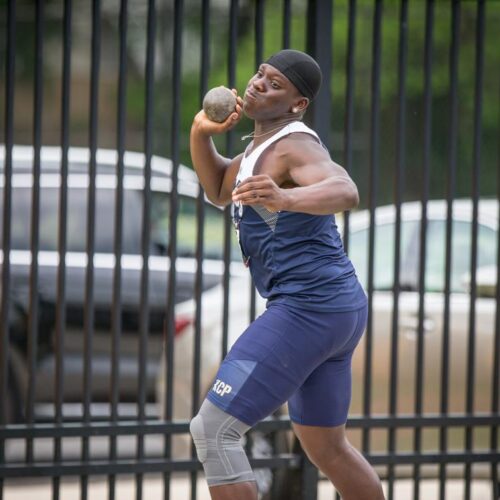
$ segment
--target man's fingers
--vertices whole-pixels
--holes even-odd
[[[265,196],[265,193],[263,189],[259,188],[254,188],[249,190],[234,192],[233,195],[233,200],[236,201],[242,201],[251,200],[256,198]]]
[[[246,179],[237,186],[233,192],[237,194],[243,193],[254,190],[268,188],[272,188],[275,184],[269,176],[265,175],[261,175],[259,176],[253,176]]]
[[[237,195],[233,195],[233,202],[239,202],[245,204],[254,204],[259,203],[263,200],[267,199],[267,194],[265,190],[260,189],[254,190],[244,192]]]
[[[239,185],[239,187],[255,182],[269,181],[272,183],[274,182],[269,175],[265,174],[259,174],[257,175],[251,176],[242,181]]]

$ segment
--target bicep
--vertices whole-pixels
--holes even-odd
[[[294,151],[293,159],[290,163],[289,170],[289,176],[294,183],[299,186],[306,186],[318,183],[333,177],[337,178],[342,177],[349,179],[348,175],[344,168],[332,161],[328,153],[320,144],[312,142]]]

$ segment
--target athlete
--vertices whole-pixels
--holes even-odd
[[[302,51],[284,50],[270,57],[250,80],[242,98],[238,96],[236,110],[221,124],[210,121],[202,110],[194,117],[190,142],[192,160],[201,183],[209,199],[220,207],[233,203],[233,219],[238,235],[244,261],[249,268],[259,293],[267,300],[267,309],[240,336],[222,363],[211,390],[189,426],[213,500],[254,500],[258,498],[255,479],[241,442],[244,435],[251,427],[287,402],[293,429],[308,457],[332,482],[344,500],[376,500],[384,498],[379,478],[365,459],[346,439],[345,427],[351,395],[351,357],[366,326],[367,300],[350,261],[344,252],[333,214],[354,208],[358,203],[358,191],[353,181],[342,167],[333,162],[316,134],[300,120],[321,86],[321,71],[316,61]],[[216,149],[210,136],[228,131],[240,121],[243,113],[254,121],[253,139],[244,152],[233,159],[223,158]]]

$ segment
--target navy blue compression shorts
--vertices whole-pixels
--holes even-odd
[[[367,307],[347,312],[322,312],[303,310],[282,304],[273,304],[252,323],[238,339],[222,363],[207,398],[224,411],[251,426],[272,413],[287,401],[291,420],[299,424],[317,426],[337,426],[346,423],[351,397],[351,361],[353,352],[365,329],[367,317]]]

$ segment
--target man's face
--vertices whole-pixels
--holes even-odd
[[[278,70],[271,65],[262,63],[257,72],[250,80],[247,86],[244,96],[244,104],[243,109],[246,115],[253,119],[258,120],[274,119],[291,112],[294,103],[300,96],[298,91],[294,85]]]

